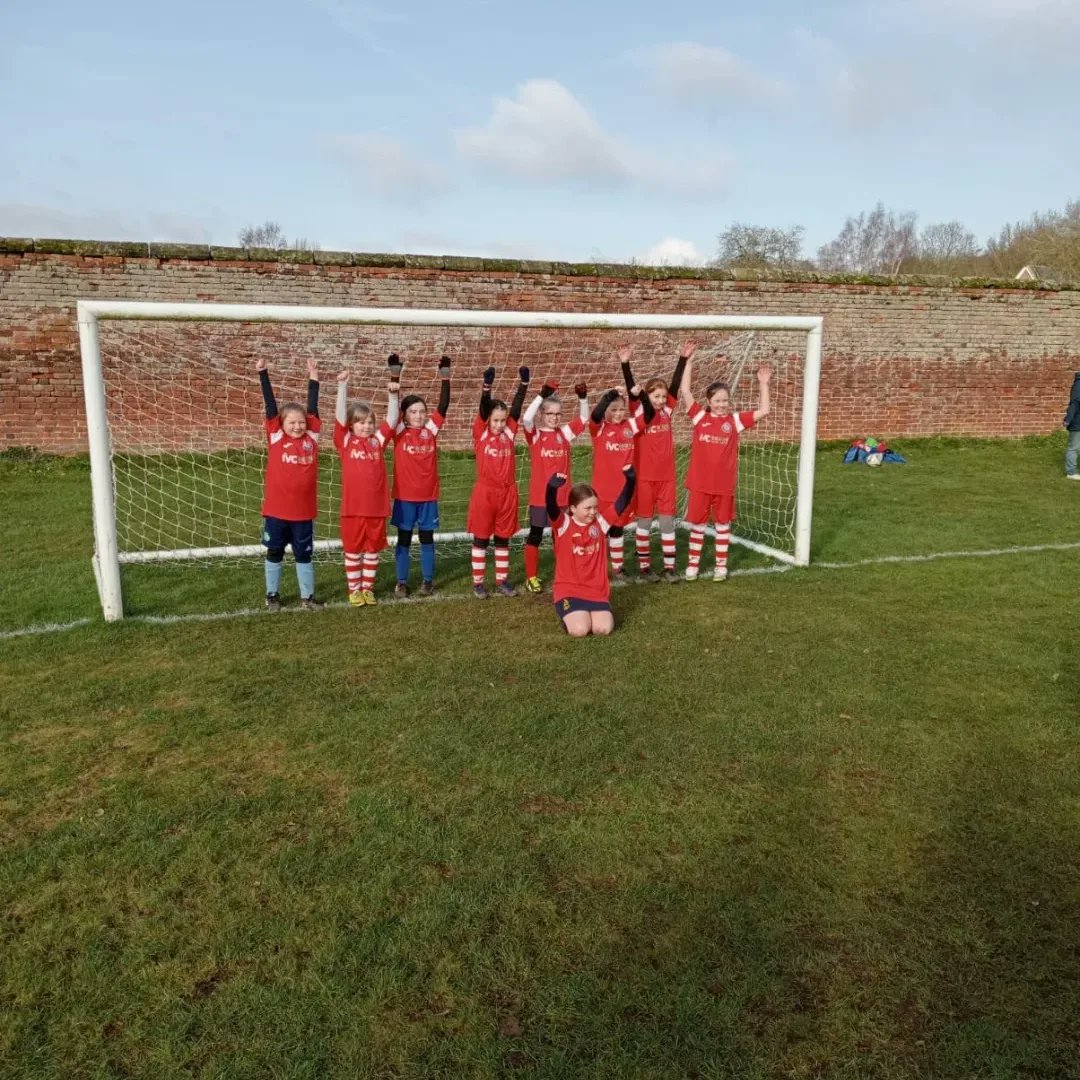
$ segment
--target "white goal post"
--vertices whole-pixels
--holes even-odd
[[[468,333],[487,327],[495,334],[516,329],[574,332],[595,336],[596,331],[635,332],[688,335],[747,333],[748,341],[761,332],[781,331],[802,345],[793,350],[798,368],[797,386],[792,380],[790,431],[785,442],[798,454],[791,481],[793,510],[784,548],[736,536],[732,540],[796,566],[809,563],[823,318],[819,316],[708,315],[572,312],[530,312],[423,308],[333,307],[245,304],[80,300],[77,307],[91,469],[95,549],[93,563],[105,619],[110,622],[124,617],[120,570],[121,563],[247,555],[262,552],[260,545],[239,543],[179,544],[153,537],[122,544],[117,527],[117,493],[114,455],[115,433],[110,426],[110,399],[102,350],[102,323],[173,324],[188,328],[195,323],[290,324],[333,324],[383,330],[391,342],[393,333],[419,333],[421,328],[459,328]],[[145,340],[136,338],[126,347],[136,363],[144,350]],[[472,386],[465,387],[466,404],[452,407],[471,411]],[[504,345],[498,355],[501,365],[514,350]],[[332,415],[332,404],[324,397],[323,417]],[[325,550],[339,545],[325,539],[317,545]],[[161,350],[171,358],[176,349],[164,343]],[[149,358],[148,363],[162,365],[164,360]],[[746,362],[747,352],[738,366],[738,375]],[[599,384],[614,383],[614,375]]]

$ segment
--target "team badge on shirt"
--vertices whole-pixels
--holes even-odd
[[[731,430],[731,426],[728,422],[724,422],[721,427],[721,430],[725,433],[729,433]]]
[[[599,534],[599,529],[594,525],[589,526],[589,534],[590,538],[596,538]]]
[[[420,435],[421,439],[425,440],[429,440],[431,437],[430,432],[426,429],[422,429]]]
[[[632,439],[634,433],[631,427],[628,426],[623,429],[623,437],[627,439]]]

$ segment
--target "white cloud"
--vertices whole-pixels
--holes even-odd
[[[497,98],[492,116],[485,127],[464,130],[457,133],[458,150],[463,155],[522,179],[546,181],[580,180],[605,184],[628,182],[633,176],[627,149],[614,138],[604,133],[597,122],[566,88],[556,80],[534,79],[519,87],[517,100]]]
[[[64,239],[153,241],[199,243],[211,243],[211,221],[205,218],[170,213],[132,214],[109,210],[70,211],[51,206],[19,203],[0,204],[0,235]]]
[[[692,241],[674,237],[667,237],[653,245],[644,252],[634,257],[637,261],[645,265],[660,266],[700,266],[705,260]]]
[[[573,183],[605,190],[637,185],[659,192],[694,197],[716,194],[722,187],[730,166],[725,159],[695,160],[692,166],[672,167],[656,154],[608,133],[566,87],[552,79],[533,79],[519,86],[516,99],[498,98],[486,126],[456,132],[458,154],[494,172],[521,181],[539,184]]]
[[[469,241],[437,231],[412,228],[403,230],[399,235],[400,244],[406,252],[441,254],[493,258],[504,258],[528,260],[542,258],[542,250],[529,241],[509,239]]]
[[[794,46],[809,70],[811,83],[808,92],[821,95],[828,112],[845,127],[857,133],[868,133],[902,121],[929,108],[945,106],[951,98],[952,84],[927,79],[929,63],[908,50],[903,50],[894,45],[888,53],[852,57],[832,39],[812,31],[800,28],[794,31]]]
[[[352,181],[361,188],[385,198],[412,203],[418,202],[444,191],[449,183],[442,168],[411,155],[401,142],[383,134],[368,133],[364,134],[339,134],[327,137],[324,141],[332,157],[345,167]]]
[[[1037,19],[1043,21],[1077,22],[1080,18],[1080,9],[1074,0],[933,0],[933,8],[939,10],[951,10],[976,16],[1007,20],[1022,19]]]
[[[1049,74],[1043,65],[1062,66],[1070,74],[1075,71],[1076,53],[1080,45],[1080,4],[1075,0],[919,0],[911,14],[922,27],[965,36],[969,49],[974,45],[982,63],[981,74],[1000,81],[1003,75],[1001,65],[1011,70],[1005,75],[1014,90],[1016,74],[1036,86]]]
[[[724,48],[688,42],[661,45],[644,54],[642,61],[654,86],[668,98],[681,103],[716,103],[736,97],[741,102],[772,103],[786,97],[787,87],[782,81],[759,75],[737,57]]]

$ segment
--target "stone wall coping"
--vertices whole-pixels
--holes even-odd
[[[500,259],[461,256],[254,248],[198,244],[34,238],[0,237],[0,254],[137,258],[213,262],[276,263],[471,273],[505,273],[519,275],[609,278],[632,280],[666,280],[755,282],[890,287],[985,289],[1029,291],[1080,291],[1080,282],[1050,284],[1040,281],[975,277],[955,278],[943,275],[894,275],[841,274],[807,271],[671,266]]]

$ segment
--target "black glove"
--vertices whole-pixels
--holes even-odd
[[[566,484],[566,476],[558,474],[553,474],[549,479],[547,483],[547,487],[556,489]]]
[[[558,389],[558,383],[553,381],[549,382],[545,382],[540,391],[540,398],[547,399],[556,393]]]
[[[387,361],[390,374],[393,381],[400,381],[403,368],[402,362],[396,353],[391,353]]]
[[[519,379],[521,383],[526,384],[530,382],[531,373],[529,367],[523,366],[519,368]]]
[[[586,382],[580,382],[575,385],[575,392],[580,400],[587,398],[588,392],[588,388]]]
[[[442,379],[450,379],[451,359],[448,355],[443,355],[439,361],[438,370],[439,377]]]
[[[483,373],[483,383],[485,387],[491,387],[494,381],[496,370],[493,366],[489,366]]]

